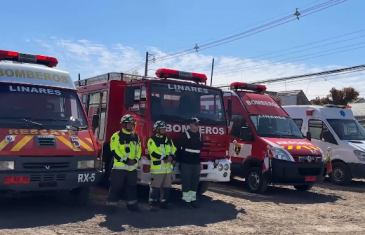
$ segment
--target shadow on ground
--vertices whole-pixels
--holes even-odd
[[[97,214],[104,213],[104,208],[101,203],[100,199],[93,198],[89,205],[84,207],[77,206],[70,198],[67,194],[59,194],[57,195],[17,198],[1,198],[0,203],[0,229],[10,229],[29,228],[41,226],[58,225],[88,220],[92,218]],[[105,200],[102,201],[105,205]]]
[[[316,185],[316,187],[338,191],[343,191],[359,193],[364,193],[365,191],[365,182],[362,180],[352,180],[351,184],[350,184],[347,186],[345,186],[335,185],[330,182],[328,178],[327,178],[321,183]]]
[[[270,201],[274,203],[281,204],[279,203],[288,204],[309,204],[324,203],[333,202],[343,198],[333,195],[327,195],[318,193],[313,190],[307,191],[298,191],[293,188],[284,187],[278,186],[269,186],[264,194],[256,194],[248,192],[245,187],[244,182],[236,179],[226,183],[218,183],[211,187],[209,191],[229,196],[236,197],[254,202]]]
[[[235,206],[220,200],[214,200],[210,197],[203,195],[198,198],[201,207],[197,209],[189,209],[185,208],[181,199],[181,191],[174,189],[171,194],[171,200],[174,206],[172,210],[165,211],[151,212],[148,209],[147,197],[148,193],[148,188],[140,189],[139,190],[141,212],[129,212],[126,210],[124,205],[121,206],[119,212],[113,215],[107,215],[105,218],[105,222],[100,223],[100,226],[105,227],[114,232],[120,232],[126,230],[125,226],[132,227],[136,229],[158,228],[162,228],[187,225],[204,226],[208,224],[216,223],[224,221],[236,219],[239,213],[247,214],[244,210],[237,210]]]

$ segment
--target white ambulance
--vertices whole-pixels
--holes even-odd
[[[295,122],[304,134],[311,133],[311,141],[319,147],[324,153],[330,146],[332,150],[331,164],[332,162],[332,172],[329,176],[332,183],[340,185],[347,185],[351,182],[352,178],[365,178],[365,130],[355,119],[350,106],[326,105],[322,106],[310,105],[300,105],[298,106],[282,106],[285,110]]]

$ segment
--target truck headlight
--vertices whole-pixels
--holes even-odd
[[[85,160],[81,161],[78,161],[77,169],[78,167],[78,169],[82,169],[95,168],[95,160]]]
[[[227,171],[229,170],[229,164],[225,164],[223,168],[226,172]]]
[[[0,170],[4,171],[7,170],[14,170],[15,168],[15,162],[13,161],[0,161]]]
[[[290,157],[283,149],[279,148],[274,148],[273,152],[274,158],[281,160],[291,161],[291,158]]]
[[[354,153],[357,158],[361,161],[365,161],[365,152],[358,150],[354,150]]]
[[[223,165],[221,164],[218,165],[218,170],[221,171],[222,171],[223,167]]]

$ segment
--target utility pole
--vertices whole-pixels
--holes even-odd
[[[214,57],[212,60],[211,76],[210,86],[212,86],[212,82],[214,69]]]
[[[147,76],[147,75],[148,71],[147,73],[148,69],[148,60],[149,54],[150,53],[146,52],[145,68],[145,76]]]

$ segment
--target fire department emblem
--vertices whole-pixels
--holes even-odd
[[[13,142],[15,141],[15,137],[13,135],[9,135],[5,137],[5,139],[8,143]]]
[[[241,144],[237,143],[235,143],[234,146],[234,151],[236,155],[240,155],[239,154],[241,150]]]

